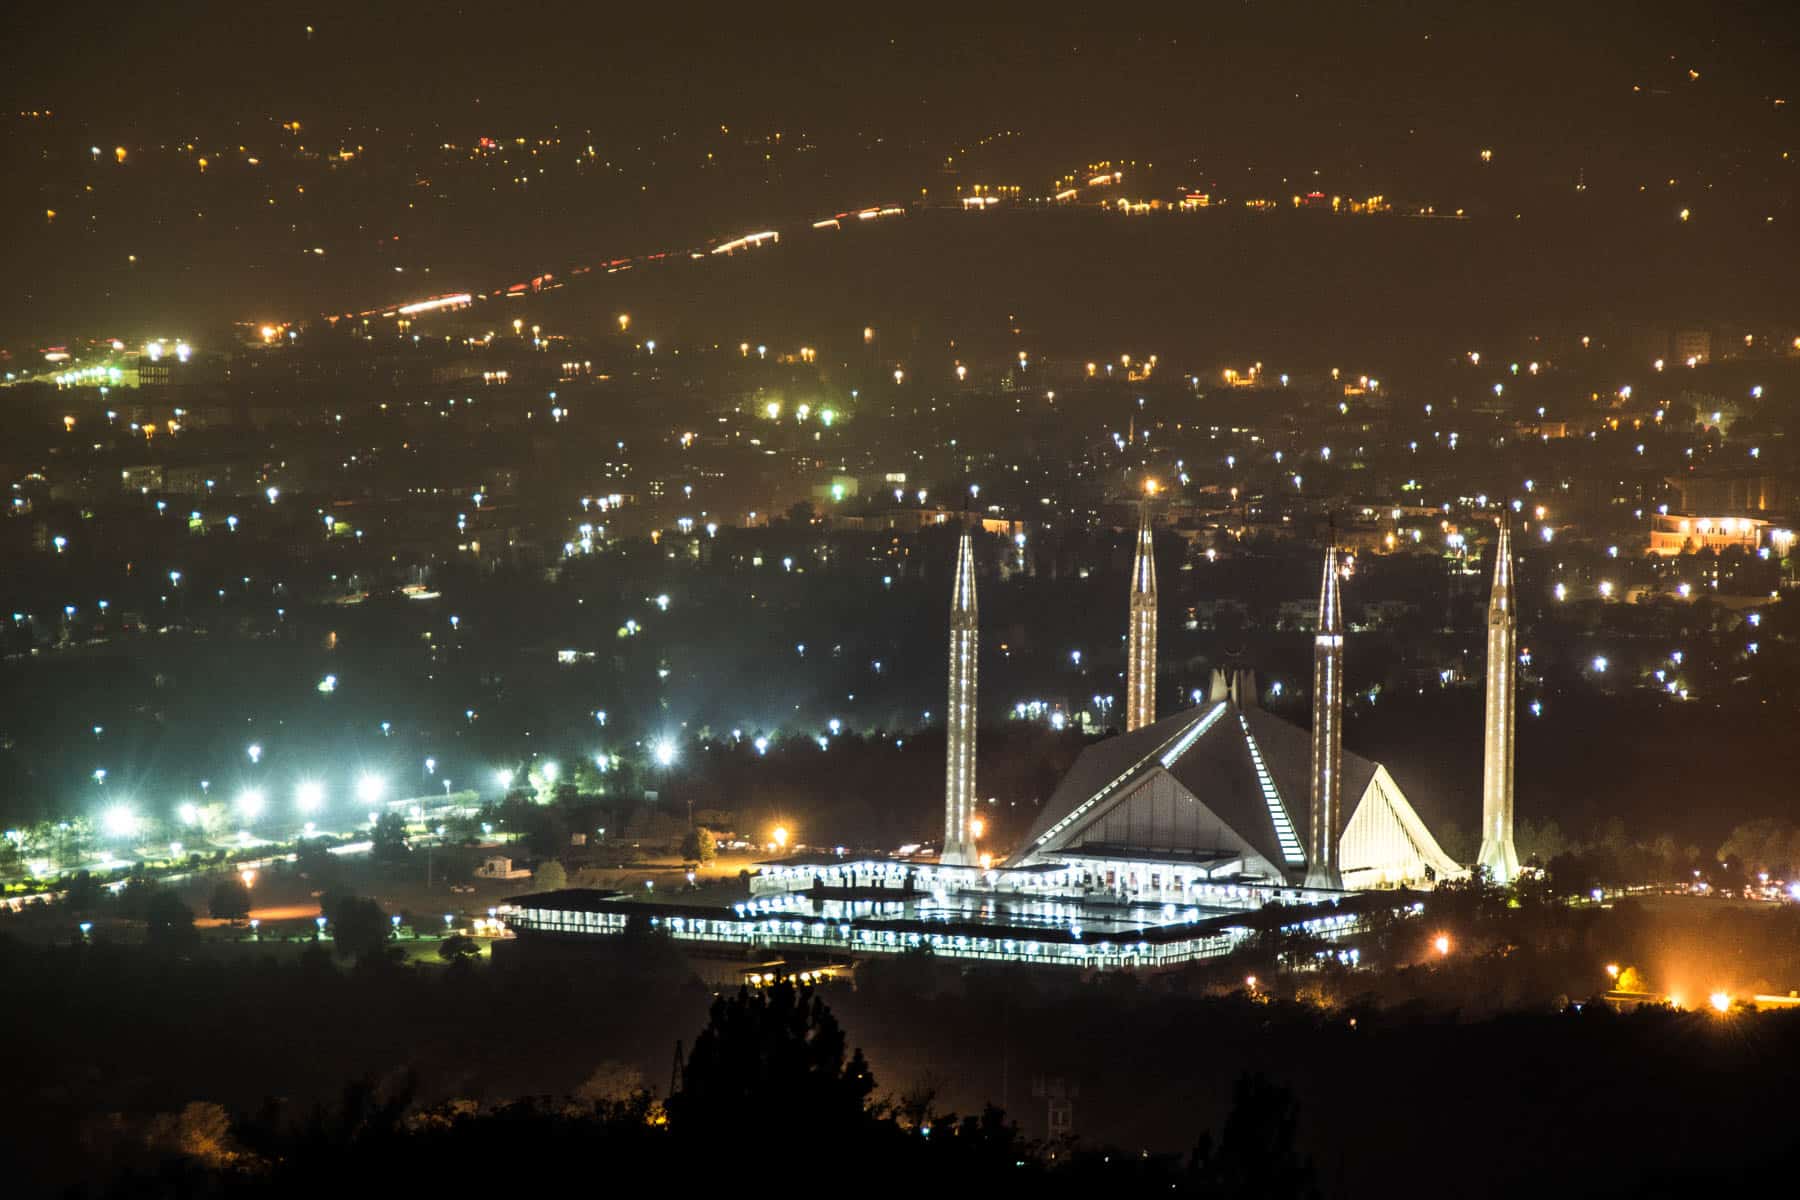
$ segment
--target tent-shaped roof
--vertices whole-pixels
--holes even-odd
[[[1142,793],[1152,779],[1166,774],[1177,786],[1183,799],[1203,807],[1205,818],[1223,827],[1273,868],[1297,879],[1304,874],[1304,834],[1310,819],[1310,739],[1307,732],[1255,706],[1223,698],[1179,713],[1138,730],[1087,747],[1053,794],[1012,860],[1016,865],[1078,847],[1108,814]],[[1377,764],[1346,751],[1341,761],[1345,801],[1353,805],[1375,775]],[[1144,845],[1146,853],[1168,849],[1162,846]]]

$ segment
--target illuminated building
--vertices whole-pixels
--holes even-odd
[[[1747,553],[1754,553],[1760,544],[1762,532],[1771,523],[1763,519],[1747,517],[1716,517],[1652,514],[1649,551],[1665,557],[1708,550],[1717,553],[1735,547]]]
[[[1509,524],[1504,516],[1500,517],[1494,577],[1488,612],[1487,669],[1485,692],[1482,835],[1478,862],[1495,882],[1506,884],[1518,877],[1519,865],[1514,843],[1514,777],[1516,636]]]
[[[1311,736],[1311,817],[1307,850],[1307,886],[1332,889],[1341,886],[1337,850],[1342,799],[1342,706],[1343,632],[1335,535],[1325,554],[1314,649],[1313,692],[1313,718]]]
[[[951,602],[946,721],[947,733],[945,801],[945,831],[941,859],[944,864],[962,866],[973,864],[974,853],[969,823],[974,814],[976,749],[978,644],[979,640],[976,582],[971,533],[966,527],[961,534]]]
[[[748,949],[844,960],[925,950],[938,957],[1091,970],[1157,970],[1227,955],[1266,926],[1332,941],[1365,929],[1366,914],[1411,915],[1419,906],[1405,894],[1384,898],[1382,889],[1425,886],[1466,873],[1439,846],[1425,821],[1384,766],[1341,749],[1343,625],[1334,547],[1328,552],[1315,647],[1315,731],[1310,732],[1263,710],[1252,673],[1214,671],[1207,702],[1091,745],[1080,754],[1008,861],[991,866],[976,861],[974,811],[978,612],[971,532],[966,527],[959,541],[950,615],[944,848],[937,861],[802,854],[758,865],[745,899],[623,897],[615,892],[574,889],[515,898],[502,910],[508,929],[529,940],[618,936],[638,917],[672,937],[735,955]],[[1155,592],[1148,572],[1134,578],[1133,599]],[[1148,563],[1148,518],[1140,528],[1140,567]],[[1355,949],[1325,951],[1353,965]],[[1356,798],[1341,820],[1340,796]]]
[[[1301,829],[1312,829],[1310,799],[1314,777],[1308,732],[1262,709],[1253,674],[1215,672],[1207,703],[1086,748],[1048,800],[1008,868],[1071,868],[1082,894],[1108,893],[1120,899],[1182,904],[1223,880],[1246,886],[1300,889],[1301,898],[1318,898]],[[1464,873],[1436,842],[1425,822],[1384,766],[1340,750],[1335,786],[1356,799],[1329,855],[1340,888],[1351,889],[1421,885]]]
[[[1128,642],[1128,665],[1126,727],[1128,732],[1154,723],[1157,664],[1157,599],[1151,518],[1147,504],[1142,510],[1132,577]]]
[[[708,896],[635,898],[599,889],[565,889],[510,898],[498,911],[508,930],[525,942],[585,940],[620,935],[637,920],[678,942],[736,958],[747,950],[841,961],[927,951],[937,958],[1091,970],[1156,970],[1228,955],[1253,934],[1246,917],[1276,899],[1287,907],[1304,899],[1296,889],[1223,883],[1198,885],[1190,905],[1137,903],[1082,906],[1071,869],[999,871],[818,855],[763,864],[750,881],[750,897],[725,901]],[[1363,929],[1364,913],[1384,909],[1402,915],[1416,910],[1408,897],[1350,897],[1337,907],[1299,909],[1283,915],[1278,928],[1331,942]],[[1354,963],[1357,951],[1343,950],[1339,961]]]

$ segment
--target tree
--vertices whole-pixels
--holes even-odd
[[[99,904],[103,891],[100,885],[89,871],[83,870],[78,872],[70,879],[64,895],[64,902],[73,912],[82,913],[90,911]]]
[[[689,831],[682,841],[681,853],[686,860],[703,864],[712,861],[716,856],[716,839],[709,829],[697,826]]]
[[[846,1039],[834,1015],[812,990],[781,983],[756,994],[741,988],[736,996],[714,1001],[707,1026],[696,1040],[682,1072],[680,1090],[668,1099],[669,1122],[678,1134],[709,1140],[727,1138],[753,1144],[787,1127],[792,1113],[806,1113],[809,1131],[825,1139],[854,1133],[871,1119],[867,1100],[876,1084],[859,1048],[846,1062]]]
[[[549,859],[539,866],[534,877],[534,886],[537,891],[550,891],[561,890],[567,886],[567,872],[558,859]]]
[[[313,838],[301,841],[296,852],[296,867],[302,875],[310,881],[316,890],[330,890],[337,886],[342,876],[342,865],[337,855],[331,854],[323,839]]]
[[[410,852],[406,839],[406,828],[404,820],[399,814],[390,812],[380,815],[373,829],[371,854],[376,861],[390,863],[405,860]]]
[[[473,938],[460,934],[456,934],[441,940],[437,950],[438,956],[446,962],[454,963],[473,960],[480,956],[480,946]]]
[[[1193,1156],[1193,1172],[1198,1178],[1200,1195],[1222,1197],[1257,1197],[1263,1200],[1307,1200],[1320,1194],[1312,1162],[1295,1149],[1298,1107],[1291,1092],[1258,1075],[1241,1076],[1234,1089],[1234,1102],[1216,1148],[1204,1135]]]
[[[240,878],[233,876],[219,882],[215,887],[209,900],[209,911],[213,918],[235,921],[248,918],[252,904],[250,889]]]
[[[574,1092],[575,1098],[595,1104],[617,1104],[626,1102],[648,1090],[640,1068],[610,1059],[600,1063],[593,1073]]]
[[[117,902],[120,913],[133,920],[146,920],[149,902],[162,888],[159,884],[145,876],[138,875],[132,877],[119,892]]]
[[[146,939],[149,945],[161,947],[177,947],[192,942],[195,936],[194,913],[172,890],[158,887],[149,897],[145,905]]]
[[[374,900],[355,896],[331,897],[325,912],[338,956],[353,958],[360,963],[368,961],[382,952],[393,935],[393,926],[388,916]]]

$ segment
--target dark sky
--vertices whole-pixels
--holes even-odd
[[[1800,5],[1788,0],[1488,4],[1273,0],[1118,6],[878,6],[626,5],[542,2],[432,5],[176,1],[162,4],[0,4],[0,246],[25,286],[0,299],[0,332],[71,336],[74,324],[178,315],[352,308],[410,294],[427,266],[434,286],[480,287],[594,258],[679,247],[762,222],[788,221],[980,180],[1036,186],[1100,158],[1129,163],[1139,186],[1283,195],[1303,184],[1510,219],[1572,204],[1581,180],[1595,212],[1643,202],[1657,218],[1694,203],[1711,221],[1780,232],[1800,215],[1800,128]],[[483,138],[547,138],[570,152],[592,143],[617,171],[572,178],[547,178],[535,190],[511,189],[507,171],[455,179],[443,148]],[[257,174],[194,171],[205,154],[265,157]],[[301,120],[312,165],[288,158],[280,124]],[[367,145],[369,153],[325,178],[318,152]],[[127,170],[88,147],[131,146]],[[427,207],[409,189],[428,176],[438,197]],[[18,112],[47,107],[55,121],[24,120]],[[783,140],[764,168],[764,137]]]
[[[1669,2],[1550,4],[1369,3],[1274,0],[1157,6],[979,6],[979,19],[936,19],[930,6],[616,5],[530,2],[482,4],[221,3],[179,0],[165,4],[17,4],[0,17],[9,99],[102,118],[203,119],[275,106],[306,106],[318,120],[334,115],[393,121],[457,115],[466,105],[521,115],[559,111],[584,120],[680,125],[703,119],[807,121],[818,132],[879,123],[891,132],[998,120],[1071,122],[1132,112],[1143,126],[1187,124],[1220,107],[1257,134],[1301,113],[1328,126],[1344,116],[1352,128],[1437,113],[1495,122],[1554,113],[1631,83],[1672,88],[1694,67],[1714,94],[1755,97],[1791,83],[1800,55],[1793,4]]]

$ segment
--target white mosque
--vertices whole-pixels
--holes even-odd
[[[1139,530],[1130,606],[1126,733],[1088,747],[1065,777],[1006,866],[1025,869],[1050,864],[1071,868],[1084,887],[1127,897],[1184,899],[1200,886],[1222,880],[1304,890],[1314,896],[1376,888],[1421,887],[1467,874],[1438,844],[1427,823],[1385,767],[1342,748],[1344,638],[1337,549],[1326,549],[1314,646],[1313,717],[1311,733],[1263,710],[1250,672],[1216,672],[1205,703],[1158,720],[1154,715],[1156,606],[1150,518],[1146,509]],[[1491,710],[1488,758],[1505,757],[1506,768],[1488,774],[1503,781],[1505,801],[1489,800],[1490,809],[1505,809],[1492,831],[1510,856],[1510,721],[1497,734]],[[1511,695],[1511,612],[1509,600],[1490,640],[1491,664],[1490,711],[1496,693]],[[1510,595],[1510,567],[1503,533],[1495,588]],[[960,663],[952,659],[952,694],[958,695]]]
[[[1363,910],[1374,907],[1412,908],[1406,892],[1468,874],[1436,841],[1422,806],[1406,795],[1386,767],[1342,748],[1344,634],[1337,548],[1325,552],[1315,646],[1311,730],[1264,711],[1249,671],[1215,672],[1204,704],[1160,718],[1155,714],[1156,604],[1152,525],[1147,510],[1140,521],[1129,608],[1126,731],[1087,747],[1058,786],[1011,857],[997,864],[980,854],[975,771],[979,622],[973,545],[967,529],[960,538],[950,614],[944,842],[937,862],[823,853],[769,862],[750,878],[748,899],[725,903],[574,889],[519,897],[504,909],[508,927],[528,937],[579,938],[617,934],[641,918],[706,953],[799,955],[826,962],[921,949],[948,958],[1091,970],[1161,969],[1228,954],[1268,920],[1251,916],[1278,900],[1281,926],[1332,940],[1357,931]],[[1502,519],[1489,616],[1481,866],[1502,883],[1516,877],[1512,791],[1515,634],[1509,538]]]

